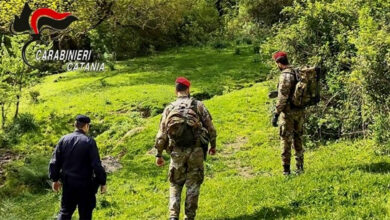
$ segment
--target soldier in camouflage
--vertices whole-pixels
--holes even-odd
[[[155,148],[157,149],[156,162],[156,166],[164,166],[164,160],[162,156],[163,149],[170,153],[171,159],[169,170],[170,192],[169,208],[170,214],[170,220],[179,220],[180,210],[181,192],[185,184],[187,189],[185,203],[185,219],[190,220],[195,219],[196,213],[198,206],[198,200],[200,192],[200,187],[204,178],[204,165],[205,153],[207,153],[207,148],[201,147],[198,140],[193,146],[187,147],[179,146],[173,143],[168,136],[167,125],[168,127],[168,118],[170,113],[175,106],[190,99],[190,95],[189,91],[190,83],[185,77],[179,77],[176,81],[176,90],[177,100],[166,107],[162,115],[160,126],[156,139]],[[202,102],[195,100],[196,112],[199,116],[205,134],[210,143],[211,147],[208,151],[209,155],[215,155],[216,151],[216,131],[213,125],[211,116]]]
[[[295,107],[291,103],[291,98],[297,82],[294,70],[289,64],[286,52],[278,52],[274,54],[273,58],[281,71],[278,87],[278,93],[275,111],[273,116],[272,123],[274,127],[278,127],[278,119],[280,115],[280,132],[282,151],[281,158],[282,156],[283,174],[289,176],[290,172],[291,148],[294,146],[297,171],[298,174],[303,172],[304,154],[304,150],[302,142],[304,115],[304,109]]]

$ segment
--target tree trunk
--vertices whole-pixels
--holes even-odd
[[[17,95],[16,108],[14,118],[15,120],[18,116],[19,110],[20,99],[20,95]]]
[[[1,109],[2,119],[2,123],[1,128],[4,129],[5,127],[6,116],[5,111],[5,104],[3,103],[1,103]]]
[[[20,101],[20,98],[22,90],[22,83],[19,83],[19,94],[17,95],[16,108],[14,118],[15,120],[18,116],[19,110]]]

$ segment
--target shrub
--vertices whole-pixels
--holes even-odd
[[[220,41],[215,42],[213,44],[213,48],[218,49],[223,49],[228,47],[228,44],[224,42]]]
[[[178,35],[180,36],[179,40],[181,44],[193,45],[197,46],[202,45],[211,39],[220,26],[218,12],[212,3],[204,1],[193,2],[194,7],[184,15],[183,23],[179,26]]]
[[[15,119],[14,119],[13,123],[8,126],[4,129],[4,133],[0,135],[0,146],[3,147],[8,147],[14,145],[18,143],[22,135],[28,132],[32,132],[37,130],[39,127],[33,115],[29,113],[22,113]]]
[[[14,121],[12,125],[11,124],[12,129],[11,130],[20,134],[21,133],[25,133],[27,132],[36,130],[38,127],[38,126],[33,115],[29,113],[21,113]]]
[[[9,136],[5,133],[0,133],[0,148],[8,148],[10,144]]]
[[[96,137],[104,132],[110,128],[110,127],[107,123],[101,122],[93,122],[93,124],[92,122],[90,126],[90,130],[89,132],[91,136]]]
[[[30,155],[25,158],[11,163],[7,165],[6,180],[4,187],[1,191],[1,193],[11,195],[16,195],[20,193],[24,190],[32,192],[39,192],[44,190],[50,187],[48,183],[48,163],[49,161],[47,157],[39,155]]]
[[[235,48],[235,50],[234,54],[236,55],[240,55],[241,53],[241,52],[240,48]]]
[[[359,23],[359,14],[357,13],[364,5],[362,1],[354,1],[340,0],[336,1],[298,2],[292,6],[284,9],[283,14],[290,18],[287,23],[273,27],[278,31],[276,35],[269,38],[267,42],[261,46],[261,50],[270,57],[275,51],[281,50],[288,51],[290,62],[297,66],[306,65],[314,65],[321,66],[325,73],[322,82],[322,101],[317,108],[308,111],[309,119],[307,125],[307,132],[313,139],[333,139],[343,137],[350,134],[358,134],[367,127],[367,123],[372,121],[364,111],[369,104],[363,90],[363,81],[354,75],[354,60],[357,54],[356,44],[350,40],[357,37],[357,33],[363,21]],[[369,60],[359,61],[368,67]]]
[[[375,141],[379,144],[388,148],[390,148],[390,131],[389,133],[390,127],[390,117],[387,115],[383,115],[379,114],[375,116],[375,121],[372,127],[373,127],[373,132]]]
[[[259,54],[260,52],[260,46],[257,45],[253,47],[253,50],[254,54]]]
[[[245,37],[243,38],[243,42],[244,42],[249,45],[250,45],[252,44],[252,40],[250,38]]]
[[[103,56],[103,60],[105,64],[106,65],[108,66],[110,70],[115,70],[115,55],[114,53],[108,54],[110,53],[104,53]]]
[[[293,0],[253,0],[249,1],[247,0],[243,1],[245,12],[256,24],[270,26],[275,23],[281,21],[288,19],[288,15],[284,14],[280,14],[284,7],[293,5]]]
[[[40,92],[36,90],[30,90],[29,93],[31,100],[32,103],[38,103],[39,101]]]

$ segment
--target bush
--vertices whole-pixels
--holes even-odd
[[[178,31],[178,35],[180,36],[179,41],[182,44],[199,46],[198,45],[206,44],[220,27],[218,12],[212,4],[205,1],[198,1],[196,4],[194,1],[194,6],[192,10],[191,10],[185,14],[184,19]]]
[[[31,100],[32,103],[38,103],[39,101],[40,92],[36,90],[30,90],[29,93]]]
[[[243,42],[244,42],[249,45],[250,45],[252,44],[252,40],[250,38],[245,37],[243,38]]]
[[[1,191],[2,194],[12,195],[16,195],[26,190],[32,192],[39,192],[44,190],[50,187],[48,183],[48,166],[49,158],[39,155],[30,155],[25,158],[11,163],[7,165],[6,171],[6,181],[2,190]]]
[[[38,127],[38,126],[33,115],[29,113],[21,113],[14,121],[12,125],[11,126],[11,130],[19,134],[25,133],[27,132],[36,130]]]
[[[390,151],[390,117],[387,115],[381,115],[379,114],[375,116],[375,120],[373,126],[373,132],[375,141],[379,144],[383,146],[386,146]]]
[[[0,148],[8,148],[10,145],[10,141],[9,136],[5,133],[0,133]]]
[[[223,49],[228,47],[228,44],[224,42],[220,41],[215,42],[213,44],[213,48],[216,49]]]
[[[241,52],[240,48],[235,48],[235,50],[234,54],[236,55],[240,55],[241,53]]]
[[[259,54],[260,52],[260,46],[257,45],[253,47],[253,50],[254,54]]]
[[[104,53],[103,56],[103,60],[106,66],[107,65],[111,71],[114,70],[115,70],[115,53],[107,54],[109,53]]]
[[[370,103],[365,94],[363,79],[357,70],[363,68],[354,66],[354,60],[357,55],[357,45],[353,39],[360,38],[357,33],[366,21],[360,20],[358,11],[365,7],[363,1],[353,1],[342,0],[336,1],[298,2],[292,6],[284,9],[283,14],[290,18],[287,23],[274,27],[278,32],[275,36],[268,38],[267,42],[260,49],[269,57],[276,51],[281,50],[288,51],[290,62],[297,66],[306,65],[316,65],[321,67],[325,73],[322,82],[322,101],[316,109],[309,110],[310,118],[307,124],[307,131],[312,139],[335,139],[353,134],[362,134],[361,130],[365,130],[372,120],[369,115],[375,111],[369,109]],[[371,69],[375,59],[365,59],[358,62]],[[383,69],[376,69],[379,74],[388,76]],[[383,91],[377,91],[378,96],[384,95]],[[379,7],[373,10],[380,11]],[[369,44],[370,40],[364,40]]]
[[[0,136],[0,147],[8,147],[14,145],[18,143],[22,135],[26,133],[31,132],[37,131],[39,127],[33,115],[29,113],[22,113],[15,119],[14,119],[13,123],[8,126],[4,129],[4,134],[3,132]]]
[[[96,137],[104,132],[110,128],[110,127],[107,123],[101,122],[95,122],[90,125],[90,130],[89,132],[91,136]]]
[[[288,19],[288,15],[280,13],[284,7],[293,5],[293,0],[249,0],[244,1],[245,12],[256,24],[261,25],[270,26],[277,22],[282,21]]]

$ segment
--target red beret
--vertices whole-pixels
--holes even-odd
[[[190,87],[191,84],[189,80],[184,77],[179,77],[176,79],[176,83],[179,83],[184,85],[188,87]]]
[[[287,59],[287,53],[282,51],[280,51],[276,52],[273,56],[273,59],[276,60],[281,57],[286,57]]]

